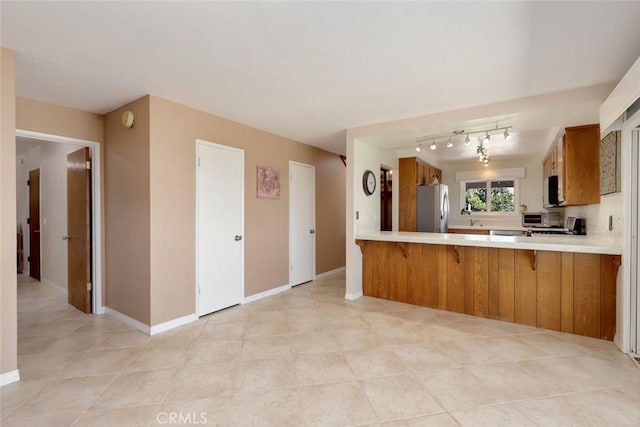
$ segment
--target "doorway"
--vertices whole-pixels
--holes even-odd
[[[199,140],[196,143],[196,302],[198,317],[241,303],[244,292],[244,150]]]
[[[28,189],[28,214],[27,223],[29,230],[29,254],[27,258],[29,265],[29,275],[39,282],[41,279],[41,262],[40,257],[41,253],[40,226],[40,169],[29,170],[27,183]]]
[[[67,216],[69,199],[62,196],[61,187],[68,194],[69,153],[80,151],[86,154],[81,163],[82,174],[86,176],[85,185],[85,198],[81,203],[86,214],[82,226],[85,230],[85,235],[76,240],[89,240],[80,264],[85,273],[78,285],[85,297],[84,302],[79,308],[86,313],[103,314],[102,297],[102,268],[100,167],[100,146],[98,142],[22,130],[16,130],[16,143],[18,147],[25,144],[28,150],[38,146],[50,154],[55,152],[58,158],[54,171],[49,164],[47,171],[40,167],[40,213],[36,216],[29,213],[28,196],[22,202],[19,195],[17,214],[18,223],[24,226],[28,217],[38,217],[41,243],[40,271],[42,282],[57,284],[59,289],[66,293],[68,302],[72,304],[72,295],[77,293],[68,287],[72,276],[69,253],[69,244],[77,234]],[[27,171],[17,177],[18,186],[26,185]],[[56,186],[49,187],[50,181],[54,181],[51,174],[55,174]],[[19,165],[29,170],[33,170],[28,163]],[[18,158],[18,162],[24,162],[24,156]],[[30,239],[25,239],[25,246],[30,243]],[[31,248],[25,248],[25,253],[30,253]],[[92,163],[87,165],[88,158],[92,158]],[[71,194],[76,195],[76,190],[71,190]],[[52,281],[50,274],[57,278]],[[47,209],[54,213],[48,214]],[[24,147],[19,151],[24,153]],[[46,186],[47,194],[43,192]]]
[[[290,262],[289,285],[293,286],[308,282],[315,278],[315,245],[316,241],[315,218],[315,166],[289,161],[289,180],[290,184],[289,197],[289,258]]]
[[[392,170],[385,166],[381,166],[380,171],[380,194],[381,200],[380,207],[381,211],[380,216],[380,231],[392,231]]]

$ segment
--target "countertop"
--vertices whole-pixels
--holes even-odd
[[[620,245],[615,243],[589,236],[575,236],[559,235],[525,237],[527,236],[497,236],[416,232],[381,232],[360,233],[356,236],[356,240],[364,240],[413,243],[451,245],[518,249],[605,254],[616,255],[622,254],[622,249]]]
[[[462,224],[451,224],[447,227],[450,229],[463,230],[471,229],[469,230],[495,230],[518,231],[524,231],[528,230],[528,227],[516,226],[510,226],[488,225],[473,225],[473,226]]]

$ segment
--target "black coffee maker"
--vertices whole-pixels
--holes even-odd
[[[586,235],[586,219],[581,217],[566,217],[565,228],[567,230],[567,234],[580,235]]]

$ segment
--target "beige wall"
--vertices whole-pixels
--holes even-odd
[[[149,156],[150,98],[147,96],[109,113],[105,116],[104,171],[105,243],[106,306],[148,325],[150,321],[150,162]],[[121,116],[124,110],[132,110],[136,116],[133,128],[126,129],[121,124]]]
[[[1,346],[0,373],[6,373],[17,369],[17,308],[16,251],[16,176],[15,161],[16,157],[15,130],[16,111],[15,106],[15,57],[13,52],[0,47],[0,188],[1,192],[0,201],[0,296]]]
[[[245,155],[245,296],[288,284],[288,162],[291,160],[316,165],[317,274],[344,266],[345,190],[345,167],[337,155],[208,114],[155,96],[151,96],[150,168],[151,190],[151,326],[195,312],[195,140],[199,139],[244,149]],[[280,200],[256,199],[256,168],[259,164],[280,168],[282,179]]]
[[[104,116],[97,114],[44,102],[21,97],[16,97],[16,125],[17,129],[56,135],[67,137],[87,140],[101,143],[104,139]]]

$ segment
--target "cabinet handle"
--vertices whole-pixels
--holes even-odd
[[[457,264],[460,264],[460,255],[458,246],[454,246],[454,250],[456,255],[456,260]]]

